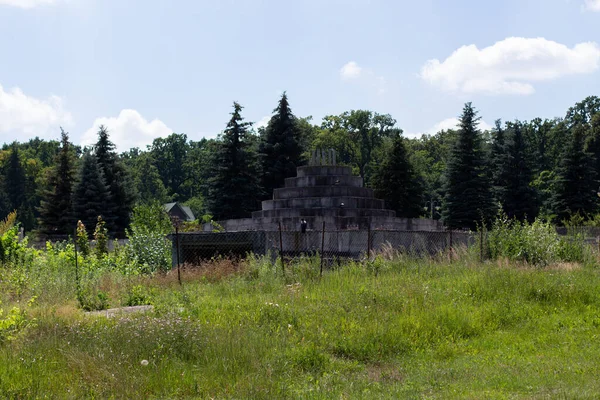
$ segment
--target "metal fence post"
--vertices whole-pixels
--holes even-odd
[[[452,227],[449,232],[449,244],[450,256],[453,257],[453,234]]]
[[[75,264],[75,274],[77,298],[81,305],[81,298],[80,296],[81,292],[79,276],[78,265],[77,241],[77,228],[75,228],[74,233],[73,242],[74,246]]]
[[[178,281],[181,286],[182,284],[180,268],[180,247],[179,234],[179,230],[178,225],[175,226],[176,246],[177,263]]]
[[[367,245],[367,261],[370,261],[371,252],[372,248],[372,242],[371,244],[372,239],[371,234],[371,225],[369,222],[368,226],[368,230]]]
[[[483,251],[484,251],[483,240],[484,235],[483,234],[483,229],[484,228],[480,229],[480,261],[482,264],[484,260],[484,256]]]
[[[324,251],[324,247],[325,227],[325,221],[323,221],[322,226],[322,237],[321,250],[320,269],[320,276],[322,276],[323,272]]]
[[[283,251],[282,232],[282,228],[281,221],[278,222],[279,229],[280,247],[280,255],[282,266],[282,270],[284,274],[285,272],[285,268]]]

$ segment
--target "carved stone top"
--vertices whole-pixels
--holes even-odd
[[[311,151],[311,157],[309,161],[309,166],[336,166],[336,154],[335,150],[331,149],[317,149]]]

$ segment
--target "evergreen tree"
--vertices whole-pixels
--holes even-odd
[[[505,132],[501,125],[501,120],[499,119],[495,121],[495,126],[492,132],[492,142],[490,156],[490,166],[489,170],[491,175],[491,179],[494,197],[498,202],[504,196],[503,192],[506,186],[506,182],[503,180],[502,171],[503,166],[506,164],[506,159]]]
[[[21,208],[26,198],[25,189],[26,175],[20,159],[17,142],[13,142],[9,156],[8,163],[6,167],[4,183],[4,188],[10,210],[18,210],[17,216],[19,217],[20,208]]]
[[[572,129],[572,133],[569,141],[565,149],[558,169],[554,195],[552,199],[552,207],[558,222],[568,219],[572,215],[577,213],[588,214],[594,213],[597,209],[597,195],[598,187],[596,179],[596,173],[594,170],[594,157],[584,149],[584,141],[585,129],[582,124],[577,124]]]
[[[98,141],[94,147],[94,151],[99,167],[103,174],[107,188],[110,194],[104,219],[109,230],[123,235],[130,222],[130,216],[135,200],[134,184],[130,176],[123,163],[118,160],[115,150],[115,145],[109,140],[108,129],[104,126],[100,126],[98,133]]]
[[[104,180],[103,174],[95,157],[89,152],[84,154],[78,176],[78,180],[75,186],[73,194],[73,205],[74,217],[81,221],[88,229],[88,233],[92,234],[98,216],[104,216],[108,208],[107,206],[110,202],[110,195]]]
[[[526,218],[530,221],[534,219],[537,213],[536,199],[535,192],[530,185],[532,179],[532,175],[526,157],[526,145],[523,136],[522,125],[519,121],[508,125],[508,130],[506,134],[504,149],[504,156],[499,159],[498,169],[498,180],[501,185],[497,193],[499,195],[497,199],[500,203],[504,212],[508,217],[522,220]]]
[[[273,115],[266,128],[262,133],[258,151],[261,162],[262,170],[262,186],[266,197],[270,196],[275,188],[283,187],[285,178],[296,176],[296,167],[300,166],[303,162],[302,156],[301,135],[297,119],[293,114],[289,105],[286,93],[284,92]]]
[[[445,192],[442,216],[446,225],[451,228],[466,228],[475,229],[478,221],[492,219],[494,212],[494,205],[489,178],[486,169],[486,160],[483,152],[481,134],[477,127],[479,119],[477,112],[469,102],[464,107],[459,123],[460,129],[448,160],[445,175]]]
[[[387,153],[379,166],[376,170],[372,179],[372,183],[376,197],[385,200],[387,208],[395,210],[398,217],[417,218],[421,213],[421,207],[423,192],[423,188],[418,176],[409,160],[404,140],[399,134],[393,139],[393,143],[391,149]]]
[[[209,195],[209,210],[215,219],[248,217],[252,211],[257,209],[260,194],[257,170],[255,166],[255,155],[251,150],[248,128],[251,124],[243,121],[241,114],[242,106],[234,101],[234,110],[231,114],[232,116],[224,132],[213,160],[213,173],[208,183]]]
[[[61,148],[59,153],[56,158],[56,166],[50,170],[48,180],[48,189],[43,191],[41,203],[39,210],[40,214],[39,223],[43,232],[50,233],[69,234],[73,228],[75,220],[73,216],[73,212],[72,195],[75,178],[75,173],[74,160],[68,134],[61,127]]]

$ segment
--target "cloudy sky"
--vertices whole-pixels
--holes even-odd
[[[74,142],[84,144],[94,142],[97,125],[107,124],[120,150],[151,143],[152,139],[173,132],[186,133],[189,138],[214,137],[225,127],[234,100],[245,106],[244,115],[250,122],[265,123],[283,90],[287,90],[294,113],[299,116],[312,115],[317,123],[323,116],[353,109],[368,109],[392,115],[408,136],[453,127],[465,101],[473,101],[487,125],[499,118],[507,119],[563,116],[568,107],[589,95],[600,95],[600,0],[515,0],[493,1],[469,0],[294,0],[0,0],[0,142],[23,141],[33,137],[58,138],[60,125],[70,132]]]

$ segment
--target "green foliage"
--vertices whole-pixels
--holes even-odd
[[[165,236],[173,231],[169,217],[162,204],[156,202],[148,205],[139,205],[134,208],[131,225],[127,233],[129,241],[127,248],[128,255],[137,265],[140,271],[144,273],[152,273],[158,271],[168,271],[171,267],[171,243]]]
[[[15,340],[19,334],[23,334],[25,329],[35,326],[35,320],[28,317],[27,312],[23,309],[19,307],[13,307],[6,315],[3,309],[1,308],[2,304],[0,300],[0,346],[6,341]],[[30,307],[35,300],[34,298],[27,303]]]
[[[585,139],[584,134],[584,127],[581,125],[576,125],[573,129],[570,139],[566,147],[557,172],[557,178],[555,184],[555,190],[551,199],[552,209],[556,215],[558,222],[567,219],[572,214],[576,213],[589,214],[593,214],[598,208],[598,184],[596,172],[594,169],[593,156],[585,151],[584,144]]]
[[[481,134],[478,128],[478,122],[480,118],[470,103],[466,103],[460,118],[460,128],[457,139],[453,147],[447,163],[447,168],[445,174],[445,192],[442,215],[446,225],[451,228],[464,228],[475,229],[477,222],[483,218],[486,223],[493,217],[494,206],[488,172],[486,168],[486,157],[483,150]]]
[[[493,224],[493,229],[487,233],[487,245],[492,259],[504,258],[513,261],[520,261],[539,266],[545,266],[557,262],[576,262],[583,263],[592,259],[591,250],[585,242],[584,234],[581,228],[582,217],[574,218],[569,222],[571,225],[566,235],[562,236],[558,235],[554,226],[549,222],[538,218],[532,223],[510,219],[504,215],[500,215]]]
[[[107,211],[110,212],[107,208],[108,207],[110,194],[107,188],[103,174],[99,167],[95,157],[89,151],[83,157],[78,179],[77,183],[74,189],[73,200],[73,208],[75,217],[82,221],[89,231],[94,227],[99,215],[106,216]]]
[[[220,140],[219,148],[214,155],[213,164],[213,173],[208,183],[209,189],[209,201],[208,208],[217,220],[229,218],[240,218],[247,217],[258,208],[258,200],[261,196],[255,159],[255,153],[251,147],[252,139],[248,131],[250,123],[244,122],[241,113],[243,107],[235,102],[232,116]]]
[[[313,143],[313,147],[320,148],[334,148],[338,155],[338,161],[342,164],[355,166],[360,176],[365,180],[365,184],[369,185],[373,169],[374,156],[380,150],[385,138],[398,134],[398,130],[395,126],[397,122],[388,114],[380,114],[365,110],[353,110],[337,116],[324,116],[320,132]]]
[[[97,258],[102,258],[108,254],[108,233],[106,228],[105,223],[101,216],[98,216],[97,223],[94,231],[94,235],[95,243],[94,252]]]
[[[301,145],[301,134],[296,117],[293,114],[289,105],[286,93],[284,92],[273,115],[264,131],[262,132],[258,150],[258,154],[261,163],[262,183],[262,187],[266,197],[271,196],[274,189],[284,186],[284,178],[296,176],[296,167],[300,166],[304,161],[302,156],[304,151]]]
[[[47,180],[47,187],[42,192],[42,197],[39,209],[40,216],[38,221],[42,231],[46,233],[53,233],[66,234],[70,233],[74,222],[72,196],[75,179],[75,161],[72,153],[73,149],[69,141],[68,133],[61,129],[61,148],[55,160],[55,165],[49,170]]]
[[[398,217],[417,218],[421,213],[421,207],[423,191],[421,184],[408,157],[404,139],[399,135],[394,138],[392,147],[389,152],[385,155],[380,165],[376,170],[372,180],[372,185],[375,191],[375,197],[385,200],[387,209],[395,210]]]
[[[77,224],[76,235],[76,243],[78,250],[84,258],[88,257],[90,253],[89,237],[88,236],[87,229],[80,219]]]
[[[133,285],[127,292],[124,299],[123,304],[125,306],[130,306],[153,305],[153,298],[154,294],[146,286],[140,285]]]
[[[129,224],[130,215],[136,196],[134,183],[129,172],[118,158],[115,150],[115,145],[109,140],[109,136],[107,128],[101,125],[98,132],[98,140],[94,147],[94,154],[101,172],[104,178],[108,195],[103,215],[108,227],[109,231],[121,234]]]
[[[512,261],[523,261],[535,265],[544,266],[560,260],[559,246],[560,242],[559,237],[554,227],[550,222],[537,219],[532,223],[510,219],[503,214],[497,218],[488,234],[488,240],[491,259],[505,258]]]

